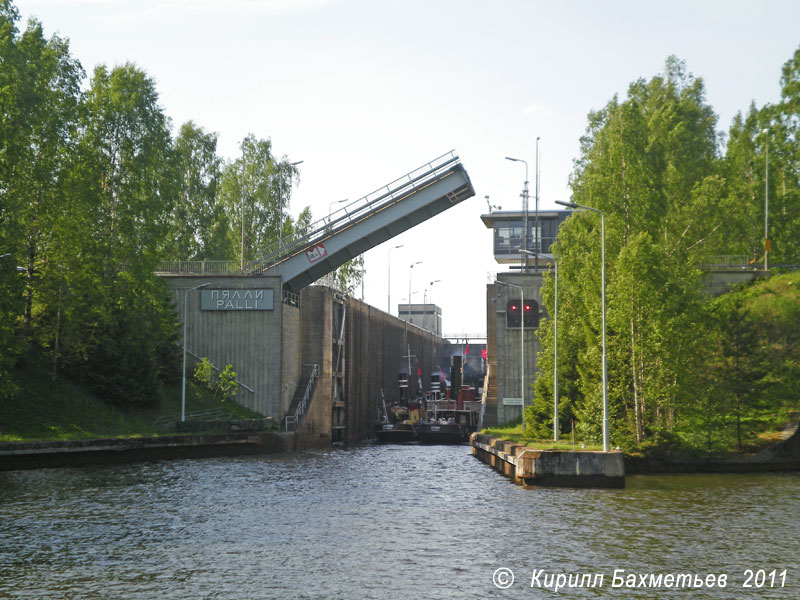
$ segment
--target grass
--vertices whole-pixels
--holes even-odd
[[[162,390],[153,408],[137,410],[127,410],[108,404],[80,385],[61,377],[53,381],[49,369],[38,366],[27,366],[19,375],[22,389],[14,398],[0,400],[0,442],[71,440],[122,437],[147,437],[172,433],[152,425],[161,417],[180,417],[181,387],[179,382]],[[259,414],[249,410],[233,402],[222,403],[207,392],[189,384],[187,388],[187,413],[224,407],[235,419],[262,418]]]
[[[482,429],[482,433],[498,438],[526,445],[535,449],[578,450],[602,450],[602,445],[594,445],[586,444],[585,448],[582,448],[582,442],[576,439],[574,446],[571,439],[557,441],[532,438],[522,428],[521,422],[517,422],[504,427],[494,427]]]

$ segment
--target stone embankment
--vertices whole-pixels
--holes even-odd
[[[277,453],[295,450],[297,445],[297,435],[292,433],[264,432],[164,436],[144,438],[101,439],[57,442],[24,442],[0,444],[0,471],[58,467],[69,467],[96,464],[117,464],[142,461]]]
[[[797,422],[787,426],[787,431],[792,433],[786,439],[755,454],[739,458],[722,460],[701,460],[687,461],[643,458],[626,456],[625,461],[625,467],[628,474],[685,473],[744,473],[800,471],[800,431],[797,427]]]

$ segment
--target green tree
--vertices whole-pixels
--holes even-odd
[[[687,73],[683,63],[670,56],[663,75],[631,83],[626,101],[615,98],[601,110],[591,113],[571,182],[574,202],[600,209],[606,215],[607,328],[610,418],[613,440],[636,444],[674,426],[676,405],[682,394],[682,371],[697,346],[684,338],[683,333],[698,318],[701,271],[697,268],[707,255],[717,252],[716,242],[727,234],[729,225],[715,193],[725,184],[716,174],[717,149],[716,116],[705,102],[703,82]],[[559,338],[560,344],[573,349],[579,383],[573,408],[579,420],[578,430],[585,438],[599,438],[601,418],[600,224],[598,215],[588,214],[572,217],[560,230],[560,303],[571,321]],[[544,338],[543,356],[552,353],[550,338]]]
[[[272,152],[271,140],[258,140],[251,133],[240,144],[241,155],[226,165],[223,172],[220,193],[220,198],[226,212],[232,245],[237,251],[236,259],[245,261],[255,259],[257,254],[266,246],[278,239],[279,209],[278,199],[273,193],[274,187],[272,181],[276,172],[276,165]]]
[[[25,30],[17,39],[13,22],[4,24],[4,31],[8,37],[3,45],[4,98],[2,146],[2,176],[6,209],[3,219],[9,245],[15,260],[25,267],[25,325],[30,328],[35,295],[42,280],[40,270],[49,254],[57,254],[61,207],[67,202],[64,183],[68,173],[69,153],[65,152],[74,138],[78,123],[79,87],[84,74],[79,63],[70,57],[67,42],[56,36],[45,40],[42,24],[32,19]],[[14,19],[17,13],[6,3],[4,11],[6,18]]]
[[[21,316],[27,340],[47,346],[52,340],[33,328],[38,299],[47,300],[64,274],[66,260],[74,251],[69,193],[73,156],[71,150],[77,135],[81,100],[80,85],[84,75],[80,64],[70,56],[67,42],[55,35],[46,40],[41,23],[32,18],[21,35],[17,28],[18,12],[10,2],[1,2],[0,7],[0,173],[0,254],[6,255],[0,267],[0,341],[4,350],[0,365],[0,390],[14,390],[8,370],[26,343],[15,331],[15,322]]]
[[[800,149],[800,94],[798,90],[800,78],[800,47],[784,65],[781,80],[781,103],[758,108],[752,103],[746,115],[738,114],[730,127],[723,168],[728,185],[731,210],[741,215],[739,237],[730,236],[733,242],[738,241],[739,250],[749,255],[754,266],[763,266],[765,243],[765,211],[768,211],[768,234],[770,241],[770,264],[800,264]]]
[[[182,126],[175,144],[180,182],[180,189],[170,220],[168,256],[180,260],[224,260],[232,257],[234,250],[229,237],[227,217],[223,207],[218,201],[218,186],[221,174],[221,158],[216,154],[217,134],[207,132],[190,121]]]
[[[169,123],[158,104],[158,97],[152,80],[131,64],[109,69],[97,66],[87,95],[85,117],[73,175],[76,181],[75,202],[83,208],[77,232],[84,241],[79,265],[64,293],[59,295],[65,305],[66,326],[61,335],[65,367],[111,401],[126,406],[146,406],[156,401],[159,382],[170,377],[175,365],[176,322],[162,282],[155,277],[153,269],[164,253],[168,223],[177,190]]]
[[[359,256],[346,262],[333,272],[332,275],[337,287],[346,294],[350,296],[354,295],[358,286],[361,282],[363,275],[362,271],[364,262],[363,255]]]
[[[134,271],[139,275],[152,272],[162,255],[166,240],[169,218],[176,200],[177,190],[169,123],[159,104],[154,82],[142,71],[129,63],[109,70],[104,65],[96,68],[87,94],[86,151],[91,153],[94,184],[95,213],[92,220],[97,225],[96,234],[105,257],[106,272],[113,275],[123,268]]]

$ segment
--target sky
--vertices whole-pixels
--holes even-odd
[[[393,315],[411,292],[412,302],[432,301],[441,307],[445,334],[486,334],[485,285],[507,267],[493,261],[491,233],[480,220],[488,201],[507,210],[520,209],[525,166],[503,159],[509,155],[529,162],[530,208],[534,208],[536,141],[539,137],[539,208],[545,210],[570,197],[569,178],[590,111],[602,108],[616,94],[623,100],[630,82],[662,73],[667,56],[675,55],[706,85],[706,98],[719,117],[718,130],[726,131],[737,112],[779,101],[781,67],[800,45],[800,3],[795,0],[676,0],[669,2],[620,1],[454,0],[16,0],[23,19],[38,17],[47,33],[69,38],[71,52],[90,76],[95,66],[134,63],[155,80],[162,107],[176,130],[188,120],[219,135],[218,153],[228,160],[238,156],[240,141],[248,134],[271,139],[275,155],[302,162],[290,209],[294,216],[307,205],[318,218],[327,214],[333,202],[360,198],[455,148],[475,187],[476,196],[365,253],[364,301],[386,311],[390,290]]]

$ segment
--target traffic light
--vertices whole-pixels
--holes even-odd
[[[514,299],[507,301],[506,318],[508,328],[520,328],[522,321],[522,312],[521,301]]]
[[[524,303],[523,312],[524,324],[526,328],[533,328],[538,327],[539,321],[539,307],[537,301],[527,301]]]

